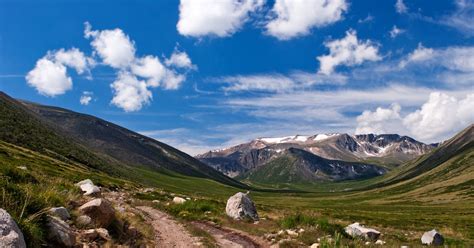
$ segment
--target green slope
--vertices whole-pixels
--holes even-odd
[[[134,168],[141,168],[149,169],[163,173],[168,173],[172,172],[184,175],[212,179],[220,182],[238,187],[247,187],[242,184],[221,174],[188,155],[177,150],[167,145],[95,117],[73,112],[65,109],[43,106],[31,103],[20,102],[11,98],[4,93],[0,93],[0,126],[1,130],[0,135],[1,140],[59,158],[73,160],[99,170],[104,171],[112,175],[129,177],[135,175]]]
[[[378,176],[384,173],[385,169],[374,165],[355,162],[350,162],[335,160],[325,159],[307,151],[295,148],[291,148],[281,152],[275,158],[270,158],[268,162],[240,176],[243,181],[256,185],[266,185],[281,188],[282,186],[289,187],[293,184],[301,185],[305,184],[309,186],[329,181],[339,181],[368,178]]]

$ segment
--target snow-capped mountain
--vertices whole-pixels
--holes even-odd
[[[281,137],[271,137],[259,138],[246,143],[227,148],[211,151],[197,156],[198,159],[212,167],[217,169],[230,176],[237,176],[255,169],[280,156],[286,151],[291,148],[302,150],[325,159],[352,162],[359,162],[383,165],[388,167],[398,165],[404,162],[424,154],[436,147],[436,145],[428,145],[407,136],[402,136],[395,134],[385,134],[377,135],[373,134],[355,135],[336,133],[330,134],[318,134],[310,136],[300,135]]]

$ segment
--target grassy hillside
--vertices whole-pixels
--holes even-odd
[[[169,146],[106,121],[87,115],[77,113],[63,109],[19,102],[0,92],[0,129],[0,140],[31,149],[61,159],[69,159],[116,176],[129,177],[134,175],[134,167],[154,170],[163,173],[175,172],[179,174],[204,178],[210,178],[223,183],[241,187],[247,186],[225,176],[188,155]]]

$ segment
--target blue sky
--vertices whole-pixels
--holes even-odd
[[[361,1],[339,0],[275,0],[244,0],[237,2],[231,0],[99,1],[48,1],[0,0],[0,89],[13,97],[66,108],[100,117],[170,144],[192,154],[244,142],[257,137],[336,132],[361,133],[398,133],[411,136],[425,142],[436,142],[446,139],[474,121],[474,0],[434,1],[425,0]]]

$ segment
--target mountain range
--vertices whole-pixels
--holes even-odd
[[[402,136],[395,134],[383,134],[377,135],[373,134],[355,135],[333,133],[335,134],[318,134],[310,136],[299,135],[274,138],[259,138],[246,143],[222,149],[210,151],[195,157],[201,161],[231,177],[269,182],[277,182],[276,178],[280,178],[286,183],[295,181],[341,180],[365,178],[383,174],[389,170],[405,162],[427,153],[435,148],[437,144],[425,144],[407,136]]]

